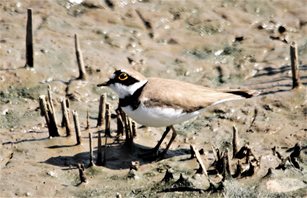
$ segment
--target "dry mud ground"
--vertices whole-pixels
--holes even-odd
[[[307,9],[305,0],[251,1],[210,1],[191,0],[187,1],[124,0],[118,1],[86,0],[80,5],[66,0],[0,0],[0,7],[0,180],[0,197],[115,197],[117,192],[123,197],[224,197],[306,197],[307,181],[306,150],[301,151],[300,170],[288,163],[285,170],[275,170],[280,161],[271,151],[274,146],[285,157],[291,154],[287,150],[299,142],[303,147],[307,145],[306,102],[307,65]],[[95,85],[104,81],[113,70],[113,66],[127,65],[148,76],[157,76],[182,80],[210,87],[227,88],[245,87],[262,91],[262,95],[248,100],[231,102],[210,108],[201,116],[194,120],[175,126],[179,133],[166,158],[160,161],[147,161],[137,156],[138,149],[129,150],[122,145],[122,141],[113,144],[114,139],[110,139],[105,165],[86,169],[88,184],[78,185],[79,181],[78,171],[75,166],[79,161],[88,166],[88,132],[92,132],[94,137],[94,154],[97,154],[97,127],[98,102],[101,94],[106,93],[113,112],[117,105],[117,96],[108,89],[98,89]],[[208,169],[213,162],[212,144],[221,149],[232,148],[232,125],[238,128],[241,146],[247,142],[256,156],[260,158],[260,167],[253,176],[226,180],[222,192],[207,192],[208,182],[194,172],[198,167],[196,159],[189,159],[189,145],[193,143],[198,149],[203,148],[205,153],[202,157]],[[78,112],[80,117],[83,145],[75,146],[75,137],[68,138],[64,137],[64,129],[60,130],[62,137],[49,139],[44,119],[40,116],[38,99],[39,95],[45,95],[50,84],[56,109],[60,120],[60,102],[62,97],[69,97],[71,109]],[[161,182],[167,169],[173,170],[175,182],[181,173],[192,182],[195,188],[203,189],[203,192],[162,192],[168,184]],[[25,33],[27,8],[33,8],[34,59],[35,63],[34,69],[25,69]],[[289,55],[289,44],[293,41],[297,42],[299,53],[301,79],[304,86],[297,90],[291,90],[291,73]],[[152,147],[161,136],[163,129],[149,128],[137,130],[137,136],[134,140],[136,149],[141,146]],[[89,78],[85,81],[76,80],[78,73],[74,49],[73,37],[76,32],[79,36],[80,42]],[[140,167],[133,178],[127,178],[131,161],[140,161]],[[136,10],[151,24],[151,29],[146,27]],[[86,114],[88,110],[90,118],[90,129],[86,130]],[[112,119],[111,126],[114,136],[116,131],[116,122]],[[270,176],[262,178],[271,167],[274,173]],[[231,160],[233,172],[237,160]],[[213,180],[219,177],[212,175]],[[133,60],[130,65],[127,60]]]

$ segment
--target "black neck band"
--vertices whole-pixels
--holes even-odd
[[[147,82],[139,88],[131,95],[124,97],[126,98],[119,99],[119,106],[121,107],[125,107],[130,105],[132,109],[132,110],[136,110],[139,107],[140,103],[139,99],[138,99],[141,94],[141,93],[143,89],[147,83]]]

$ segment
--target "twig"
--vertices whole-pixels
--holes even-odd
[[[49,136],[51,137],[55,137],[60,136],[59,133],[59,131],[56,123],[55,114],[53,110],[52,112],[51,105],[50,103],[46,101],[46,111],[48,116],[49,122],[48,128],[49,132]]]
[[[133,120],[131,123],[132,123],[132,137],[136,137],[137,136],[136,129],[136,124]]]
[[[75,50],[77,61],[79,71],[79,75],[78,79],[85,80],[87,79],[87,75],[85,69],[83,58],[82,52],[80,48],[79,40],[78,39],[78,35],[76,34],[74,35],[75,45]]]
[[[111,137],[110,122],[111,116],[110,109],[110,105],[108,104],[106,104],[105,120],[105,136]]]
[[[84,129],[88,130],[90,128],[89,119],[89,113],[87,109],[86,125],[86,128]]]
[[[246,131],[249,132],[253,132],[251,128],[254,126],[256,119],[256,118],[258,114],[258,109],[256,108],[255,107],[254,112],[253,118],[251,122],[248,130]]]
[[[68,109],[67,108],[66,99],[62,99],[61,105],[62,107],[63,118],[62,122],[62,126],[64,125],[66,130],[66,134],[67,138],[69,136],[71,136],[71,130],[72,132],[71,125],[68,113],[69,113]]]
[[[236,127],[234,125],[233,127],[233,142],[232,140],[233,146],[233,158],[235,158],[236,154],[238,151],[239,142],[238,131]]]
[[[97,127],[101,127],[104,123],[105,119],[105,114],[106,98],[106,93],[104,93],[104,94],[100,96],[99,109],[97,124]]]
[[[73,117],[75,129],[76,137],[77,142],[76,145],[80,145],[81,144],[81,140],[80,133],[81,133],[78,114],[76,111],[73,111]]]
[[[301,82],[300,83],[299,68],[298,53],[297,44],[294,42],[292,42],[290,46],[290,57],[291,63],[292,75],[292,79],[293,83],[292,88],[298,88],[300,86]]]
[[[57,126],[57,118],[55,113],[55,109],[54,107],[52,94],[51,90],[51,86],[49,84],[48,87],[48,92],[47,90],[48,96],[48,101],[50,105],[51,110],[50,108],[52,115],[53,113],[54,121],[56,124]]]
[[[197,173],[202,174],[206,174],[204,175],[208,176],[207,171],[203,162],[200,155],[199,151],[192,145],[190,145],[190,149],[191,147],[195,155],[197,161],[199,165],[199,170],[198,168]]]
[[[118,136],[123,135],[123,128],[124,130],[123,122],[121,118],[121,109],[118,108],[116,111],[117,126],[117,136],[120,137]]]
[[[45,95],[41,95],[40,97],[39,95],[39,100],[40,108],[41,112],[40,110],[40,115],[45,117],[46,123],[49,128],[50,122],[50,120],[48,116],[47,110],[46,97]]]
[[[227,148],[224,152],[223,159],[223,182],[226,179],[231,178],[230,166],[229,161],[228,150]]]
[[[25,67],[28,67],[33,68],[34,66],[33,49],[33,38],[32,21],[32,9],[28,9],[27,12],[27,18],[26,35],[26,62]]]

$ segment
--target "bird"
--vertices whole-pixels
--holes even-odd
[[[114,72],[107,81],[96,85],[99,87],[103,86],[111,88],[119,97],[119,107],[131,118],[136,122],[141,125],[149,127],[167,127],[156,145],[150,152],[153,155],[163,157],[167,152],[177,135],[177,133],[173,125],[178,124],[191,119],[201,114],[207,107],[216,105],[225,102],[233,100],[238,100],[252,97],[259,94],[259,92],[254,90],[242,90],[238,89],[234,90],[222,90],[210,88],[178,80],[154,77],[147,78],[137,71],[130,68],[118,68]],[[163,152],[158,153],[160,146],[171,129],[172,131],[171,137]]]

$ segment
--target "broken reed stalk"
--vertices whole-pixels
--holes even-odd
[[[32,9],[28,9],[27,12],[27,17],[26,34],[26,62],[25,67],[28,67],[33,68],[34,66],[33,49],[33,36],[32,19]]]
[[[57,118],[55,113],[55,109],[54,107],[52,94],[51,90],[51,86],[49,84],[48,86],[48,92],[47,90],[48,96],[48,101],[50,106],[50,110],[53,116],[55,124],[57,125]]]
[[[89,142],[90,154],[89,152],[90,156],[90,162],[89,166],[92,167],[90,166],[94,166],[93,157],[93,153],[92,138],[92,133],[89,133]]]
[[[121,114],[121,109],[117,108],[119,109],[116,109],[117,125],[117,136],[120,137],[118,136],[123,135],[124,128]]]
[[[78,35],[76,34],[74,35],[75,45],[75,50],[77,61],[79,72],[79,77],[76,79],[86,80],[87,78],[87,76],[84,64],[82,52],[80,48],[79,40],[78,39]]]
[[[78,114],[76,111],[73,111],[73,117],[75,129],[76,137],[76,141],[77,141],[76,145],[80,145],[81,143],[81,138],[80,134],[81,136],[80,132],[81,133]]]
[[[102,156],[102,148],[101,135],[101,131],[98,131],[98,145],[97,143],[98,147],[97,152],[96,165],[100,165],[99,166],[103,165]]]
[[[197,161],[199,165],[199,170],[198,168],[197,173],[202,174],[206,174],[204,175],[208,176],[208,174],[202,159],[201,158],[199,151],[192,145],[190,145],[190,147],[195,155]]]
[[[78,167],[80,180],[80,184],[83,183],[87,183],[87,179],[84,172],[84,169],[83,164],[82,166],[79,162],[77,166]]]
[[[50,137],[55,137],[60,136],[59,133],[59,132],[56,122],[54,114],[52,111],[49,103],[47,103],[47,112],[49,119],[49,124],[48,129],[49,127],[49,133]]]
[[[50,102],[49,98],[48,101],[44,95],[41,96],[39,98],[40,107],[41,111],[41,115],[45,117],[45,118],[49,133],[49,137],[53,137],[60,136],[59,133],[59,131],[56,123],[54,110],[52,111]]]
[[[227,148],[224,152],[223,159],[223,180],[231,178],[230,166],[229,162],[230,164],[229,159],[228,150]]]
[[[65,127],[66,131],[66,136],[68,136],[66,137],[71,136],[71,130],[72,132],[71,125],[69,117],[69,109],[68,111],[67,106],[66,99],[62,99],[61,104],[63,116],[62,123],[62,127],[66,126]]]
[[[105,136],[111,137],[110,123],[111,119],[110,106],[109,104],[106,104],[105,120]]]
[[[106,98],[106,93],[104,93],[104,94],[100,96],[99,109],[97,124],[97,127],[101,127],[104,123],[105,119],[105,114]]]
[[[39,103],[41,112],[40,115],[45,117],[46,123],[48,127],[50,123],[50,120],[48,116],[47,110],[46,97],[45,95],[41,95],[40,97],[39,95]]]
[[[239,139],[238,135],[238,131],[236,127],[234,125],[233,128],[233,142],[232,140],[233,146],[233,158],[235,158],[236,154],[238,151],[239,142],[238,137]]]
[[[292,89],[297,88],[301,85],[300,84],[299,67],[298,54],[297,44],[294,42],[293,41],[290,45],[290,57],[292,73],[292,83],[293,81]]]
[[[84,129],[88,130],[90,128],[89,119],[89,113],[87,109],[86,123],[86,128]]]
[[[132,142],[133,140],[132,129],[132,127],[131,124],[132,126],[131,122],[132,122],[130,118],[128,116],[127,118],[127,123],[129,135],[129,141]]]
[[[131,123],[132,123],[132,137],[136,137],[136,124],[133,120]]]

